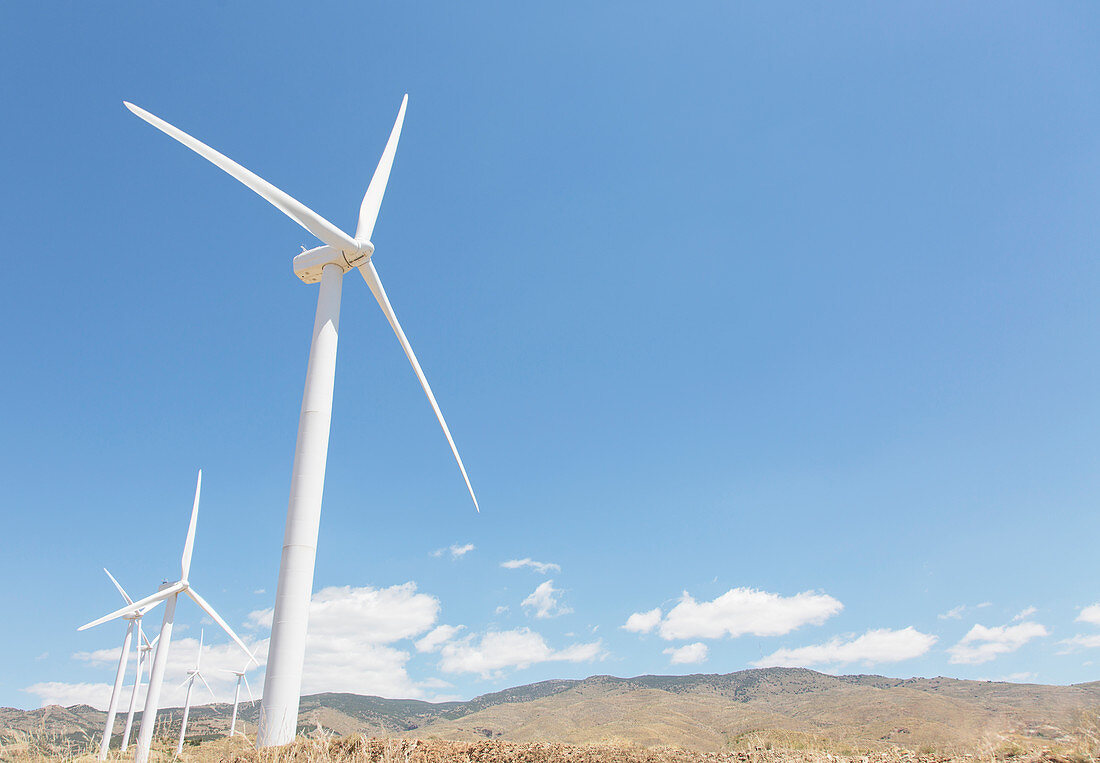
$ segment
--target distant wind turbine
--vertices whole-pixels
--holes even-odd
[[[252,653],[227,623],[191,586],[188,579],[192,556],[201,488],[201,469],[198,476],[192,512],[181,562],[181,578],[174,583],[164,582],[157,593],[82,626],[77,630],[84,630],[120,617],[125,618],[163,600],[166,604],[159,640],[155,651],[134,759],[135,763],[147,763],[159,704],[159,698],[170,645],[176,602],[179,594],[185,593],[231,637],[250,658],[254,659]]]
[[[203,645],[203,631],[200,629],[200,638],[198,652],[196,656],[195,668],[187,671],[188,676],[180,686],[187,685],[179,738],[176,751],[177,756],[181,755],[185,738],[193,686],[196,679],[200,680],[210,693],[212,698],[216,701],[216,697],[201,673],[201,656]]]
[[[222,669],[223,671],[231,673],[237,677],[236,685],[234,695],[233,707],[230,732],[228,736],[233,736],[236,732],[235,728],[237,719],[241,684],[243,682],[248,693],[251,702],[254,706],[255,700],[248,684],[246,673],[252,662],[248,662],[242,670],[234,670]]]
[[[139,107],[124,102],[134,114],[202,156],[241,182],[319,239],[324,244],[295,256],[292,269],[304,283],[320,283],[318,300],[299,423],[283,547],[264,686],[258,743],[260,747],[286,744],[294,738],[298,712],[331,417],[342,281],[344,274],[358,268],[399,341],[442,428],[476,508],[477,500],[453,439],[421,367],[399,323],[371,258],[375,250],[371,239],[395,155],[407,105],[406,95],[360,208],[355,237],[350,236],[300,202],[212,148]]]
[[[143,615],[159,603],[158,601],[124,617],[128,622],[127,628],[109,703],[106,721],[97,756],[101,760],[106,760],[112,735],[130,649],[130,646],[135,630],[138,634],[138,646],[140,651],[142,634],[140,625]],[[127,603],[132,605],[133,601],[118,582],[108,570],[104,568],[106,574]]]

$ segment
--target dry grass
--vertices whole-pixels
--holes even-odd
[[[952,756],[930,753],[917,753],[900,749],[859,754],[838,754],[800,744],[798,749],[775,746],[771,740],[738,739],[738,748],[716,754],[672,748],[647,748],[619,745],[570,745],[554,743],[516,743],[489,740],[476,742],[366,738],[359,735],[339,738],[299,738],[291,746],[255,750],[252,740],[241,737],[186,745],[179,763],[725,763],[980,763],[984,760],[1009,761],[1013,763],[1084,763],[1095,760],[1083,751],[1057,755],[1049,751],[1016,755],[984,755],[980,752]],[[16,763],[89,762],[96,760],[94,743],[78,750],[63,750],[50,743],[26,738],[0,744],[0,760]],[[167,738],[157,743],[150,760],[162,763],[174,761],[174,746]],[[121,756],[113,750],[109,760],[130,760],[131,753]]]

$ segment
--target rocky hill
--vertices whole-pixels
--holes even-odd
[[[897,679],[868,675],[832,676],[805,669],[768,668],[721,675],[611,677],[550,681],[516,687],[462,702],[434,703],[335,693],[306,696],[302,699],[298,730],[310,734],[319,728],[342,735],[361,733],[378,736],[471,740],[490,738],[517,742],[606,743],[677,746],[704,751],[721,751],[751,736],[784,744],[850,749],[924,748],[968,752],[1010,739],[1035,748],[1065,741],[1080,722],[1082,714],[1100,708],[1100,682],[1067,686],[968,681],[944,678]],[[0,709],[0,737],[24,733],[77,742],[95,737],[106,715],[88,706],[50,707],[32,711]],[[192,708],[188,738],[209,739],[226,734],[231,707],[223,703]],[[180,709],[163,710],[157,724],[166,734],[179,725]],[[241,716],[251,731],[258,717],[258,708],[243,704]]]

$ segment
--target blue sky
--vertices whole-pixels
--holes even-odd
[[[23,616],[1,634],[0,705],[102,700],[123,627],[74,628],[119,604],[101,566],[142,594],[176,571],[197,468],[205,473],[192,582],[261,650],[277,569],[315,293],[291,275],[290,260],[311,237],[243,187],[123,109],[126,98],[194,134],[349,230],[403,94],[411,96],[401,144],[375,235],[375,262],[447,417],[483,507],[476,515],[431,411],[369,291],[349,279],[344,292],[333,421],[316,578],[315,648],[305,687],[430,698],[468,696],[545,678],[735,670],[779,662],[827,670],[1070,683],[1097,679],[1100,633],[1095,542],[1100,533],[1100,331],[1093,306],[1100,289],[1100,10],[1088,3],[712,4],[676,4],[272,4],[6,4],[0,11],[2,204],[10,280],[0,307],[6,354],[0,463],[6,543],[0,558],[0,607]],[[173,671],[192,660],[201,618],[183,603]],[[206,627],[215,661],[236,667],[227,639]],[[524,558],[555,567],[501,567]],[[352,637],[354,656],[328,647]]]

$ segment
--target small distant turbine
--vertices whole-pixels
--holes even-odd
[[[355,235],[349,235],[294,198],[207,145],[152,114],[128,102],[123,102],[131,112],[234,177],[319,239],[322,245],[293,257],[293,272],[306,284],[320,283],[293,465],[285,534],[275,601],[262,701],[258,746],[265,747],[286,744],[294,739],[298,714],[331,419],[340,307],[343,275],[358,269],[394,332],[442,428],[476,508],[477,499],[453,439],[425,375],[396,316],[372,260],[376,248],[371,240],[396,152],[407,105],[407,94],[403,99],[387,143],[361,203]]]
[[[255,705],[255,698],[251,691],[247,680],[246,673],[251,665],[251,660],[242,670],[235,670],[221,669],[225,672],[231,673],[237,677],[236,685],[234,695],[233,707],[230,732],[228,736],[232,736],[236,733],[235,728],[237,718],[241,684],[243,682],[248,693],[251,703]],[[243,736],[245,732],[241,732]]]
[[[140,625],[143,615],[159,603],[158,601],[124,617],[128,622],[127,628],[109,703],[105,726],[98,752],[98,759],[106,760],[113,731],[131,643],[134,632],[139,632],[138,645],[140,650],[142,634]],[[118,582],[105,567],[105,572],[128,605],[132,605],[133,601]]]
[[[231,637],[250,658],[254,659],[252,653],[227,623],[191,586],[188,579],[192,556],[201,488],[201,469],[198,476],[192,512],[181,562],[181,578],[174,583],[164,582],[157,593],[82,626],[77,630],[84,630],[114,619],[127,617],[163,600],[166,604],[159,640],[154,655],[134,759],[135,763],[145,763],[148,759],[171,638],[176,602],[179,594],[185,593]]]
[[[159,634],[150,642],[138,625],[139,638],[138,655],[135,681],[131,695],[125,727],[120,747],[120,752],[125,752],[128,747],[136,704],[137,697],[140,690],[143,670],[148,664],[156,644],[159,640]]]
[[[181,755],[184,743],[190,707],[192,690],[195,680],[200,680],[210,693],[212,698],[216,701],[216,697],[203,676],[200,669],[203,644],[203,631],[200,630],[199,648],[196,658],[195,668],[187,671],[188,676],[180,686],[187,685],[179,738],[176,751],[177,756]]]

